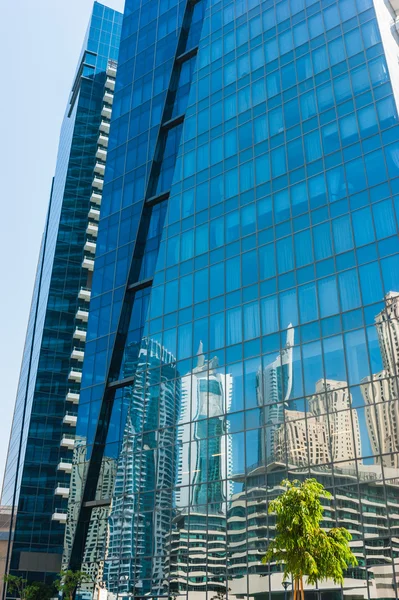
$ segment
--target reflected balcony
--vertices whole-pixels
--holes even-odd
[[[69,449],[74,449],[75,441],[75,436],[67,434],[63,434],[60,444],[61,447]]]
[[[104,105],[101,112],[101,116],[105,118],[106,119],[111,119],[112,113],[112,109],[110,106]]]
[[[100,211],[99,209],[91,206],[88,214],[88,218],[93,220],[98,221],[100,217]]]
[[[66,473],[71,473],[72,471],[72,461],[71,459],[61,458],[57,466],[57,470],[62,471]]]
[[[110,104],[111,105],[113,104],[114,96],[110,91],[106,90],[104,94],[104,95],[103,99],[106,104]]]
[[[107,77],[105,84],[105,88],[110,90],[113,91],[114,91],[115,87],[115,79],[112,77]]]
[[[71,359],[83,362],[84,358],[84,351],[80,348],[73,348],[71,355]]]
[[[100,132],[101,132],[106,135],[100,136],[102,135],[100,135],[98,143],[102,146],[108,146],[108,136],[110,129],[110,123],[104,120],[102,120],[100,126]],[[100,138],[102,137],[106,138],[106,142],[105,144],[103,140],[100,144]]]
[[[86,231],[86,233],[93,236],[93,237],[97,237],[98,233],[98,225],[95,223],[90,223],[89,221]]]
[[[75,317],[76,319],[84,322],[87,323],[89,315],[89,312],[87,308],[85,307],[78,307]]]
[[[90,302],[91,296],[91,290],[90,288],[82,287],[81,286],[78,296],[79,299],[88,302]]]
[[[94,258],[89,256],[84,256],[84,258],[82,262],[82,268],[92,271],[94,270]]]
[[[100,176],[96,175],[95,174],[92,184],[92,186],[97,189],[102,191],[103,187],[104,181]]]
[[[55,490],[54,494],[63,498],[68,498],[70,489],[68,484],[66,483],[58,483],[55,489]]]
[[[69,381],[73,381],[79,383],[81,383],[82,377],[82,369],[76,367],[72,367],[68,375],[68,379]]]
[[[66,395],[66,401],[77,405],[79,402],[80,395],[78,391],[74,390],[69,390]]]
[[[78,415],[67,412],[64,416],[63,420],[63,424],[68,425],[72,427],[76,427],[77,421],[77,416]]]
[[[67,511],[63,509],[55,509],[55,511],[52,515],[52,520],[60,523],[64,523],[64,525],[67,521]]]
[[[109,140],[108,135],[104,135],[104,133],[101,133],[100,134],[97,141],[98,145],[107,148],[108,146],[108,142]],[[102,129],[102,124],[105,122],[108,128],[108,133],[109,131],[109,124],[104,121],[103,120],[100,126],[100,131],[103,132],[104,132],[104,129]]]
[[[84,251],[90,253],[95,254],[96,250],[96,242],[88,239],[85,244],[84,249]]]

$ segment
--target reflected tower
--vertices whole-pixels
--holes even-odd
[[[291,395],[293,380],[293,359],[294,329],[291,323],[287,329],[285,347],[274,360],[258,373],[258,385],[257,389],[258,399],[258,404],[262,409],[262,424],[266,429],[261,430],[259,442],[259,460],[261,464],[265,464],[273,462],[276,458],[275,447],[276,443],[275,436],[279,428],[284,422],[284,412]]]
[[[366,410],[367,418],[367,426],[373,451],[377,456],[377,462],[389,467],[399,469],[399,385],[398,381],[399,363],[399,292],[390,292],[384,297],[385,305],[383,310],[375,316],[375,322],[384,370],[362,380],[361,388],[364,399],[368,406]]]

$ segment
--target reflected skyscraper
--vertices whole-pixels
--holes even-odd
[[[309,410],[311,414],[317,416],[317,421],[325,425],[327,433],[329,457],[329,462],[352,461],[362,456],[360,427],[358,416],[356,411],[351,411],[352,403],[351,395],[348,389],[348,383],[344,381],[325,380],[321,380],[316,383],[316,390],[317,395],[309,399]]]
[[[225,416],[230,410],[233,392],[233,378],[219,369],[218,357],[206,360],[201,341],[198,351],[194,368],[182,378],[182,408],[179,421],[178,434],[179,456],[178,460],[179,472],[173,517],[173,528],[170,534],[170,585],[175,594],[183,594],[185,589],[202,592],[222,592],[226,589],[227,533],[227,502],[231,497],[232,485],[227,478],[231,468],[232,453],[231,442]],[[191,578],[186,568],[187,561],[191,564],[195,577]]]
[[[175,444],[175,428],[180,410],[181,391],[174,356],[153,339],[144,339],[138,355],[135,385],[132,390],[131,397],[116,474],[115,483],[109,515],[104,581],[106,589],[111,593],[122,592],[139,594],[147,592],[143,580],[150,568],[153,589],[161,594],[166,579],[165,566],[166,547],[170,526],[172,498],[171,491],[176,484],[177,474],[176,470],[177,450]],[[149,560],[153,552],[154,558]]]
[[[367,424],[373,452],[377,453],[381,447],[381,454],[376,461],[388,467],[399,468],[399,389],[398,385],[399,351],[399,292],[389,292],[385,297],[385,308],[375,316],[375,323],[384,369],[363,380],[361,387],[363,396],[369,407],[366,411],[367,415]]]
[[[284,414],[291,395],[293,380],[293,352],[294,338],[295,332],[291,323],[287,329],[285,346],[273,362],[269,363],[264,369],[259,371],[258,378],[258,403],[262,410],[262,425],[267,427],[262,432],[263,439],[260,439],[259,457],[261,462],[265,463],[273,461],[276,456],[276,433],[284,422]]]

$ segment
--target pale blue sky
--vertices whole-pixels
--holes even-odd
[[[61,123],[93,3],[92,0],[1,0],[0,38],[1,74],[3,81],[0,103],[2,142],[0,146],[0,275],[1,279],[0,308],[0,379],[1,383],[0,426],[0,486],[2,481],[23,348],[39,249],[55,164]],[[106,0],[105,4],[122,12],[125,0]]]

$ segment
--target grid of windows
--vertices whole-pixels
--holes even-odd
[[[97,544],[96,585],[112,597],[240,598],[283,593],[281,568],[262,564],[261,559],[276,523],[267,510],[268,502],[280,492],[282,479],[314,476],[333,493],[333,501],[325,506],[325,527],[341,524],[349,529],[359,566],[346,571],[344,594],[353,598],[396,598],[398,577],[399,369],[398,116],[382,39],[372,0],[212,0],[195,4],[187,39],[200,39],[194,69],[188,60],[172,85],[156,58],[171,23],[187,21],[183,8],[162,0],[152,3],[127,3],[118,82],[120,114],[112,124],[114,166],[108,171],[107,209],[100,226],[104,259],[95,272],[98,317],[89,320],[94,360],[83,368],[86,385],[78,422],[85,447],[79,465],[89,473],[79,501],[101,501],[109,507],[80,513],[80,524],[86,528],[86,546],[81,555],[84,568],[92,568],[87,548]],[[155,90],[163,82],[170,120],[185,112],[180,131],[169,129],[159,157],[147,122],[159,133],[164,127]],[[142,202],[160,195],[159,212],[150,214],[151,236],[135,237],[143,222]],[[126,315],[126,288],[142,283]],[[342,591],[329,581],[320,593],[331,599]],[[104,488],[103,477],[111,460],[115,485]],[[152,57],[144,62],[132,84],[132,69],[144,52]],[[143,246],[144,260],[135,266],[137,248]]]

